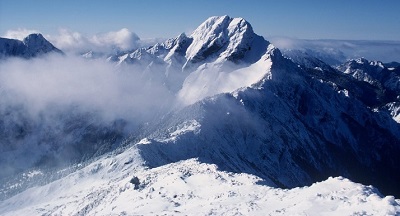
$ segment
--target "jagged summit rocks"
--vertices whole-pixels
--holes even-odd
[[[14,39],[0,38],[0,58],[13,57],[31,58],[43,55],[43,54],[52,53],[52,52],[62,54],[63,52],[57,48],[44,38],[42,34],[38,33],[34,33],[29,35],[21,41]]]
[[[139,49],[151,54],[154,58],[158,58],[168,63],[171,63],[171,58],[176,55],[181,55],[180,67],[185,68],[197,63],[214,62],[222,63],[228,60],[235,63],[253,63],[259,59],[260,55],[265,52],[269,42],[265,41],[262,37],[255,34],[250,24],[242,18],[231,18],[228,16],[215,16],[208,19],[204,22],[189,36],[182,34],[161,44],[157,44],[148,48]],[[133,54],[139,50],[133,52],[121,54],[110,59],[118,60],[119,63],[133,59],[139,59],[137,55]]]
[[[229,60],[235,62],[240,62],[251,49],[253,41],[257,36],[248,22],[242,18],[231,18],[228,16],[216,16],[208,19],[197,28],[191,35],[193,41],[187,50],[186,57],[190,63],[194,63],[215,57],[217,61]]]

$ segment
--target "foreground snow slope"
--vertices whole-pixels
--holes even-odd
[[[382,197],[378,191],[372,187],[354,183],[342,177],[330,178],[322,182],[316,183],[309,187],[295,188],[289,190],[273,188],[263,184],[263,180],[253,175],[241,174],[219,171],[216,165],[199,162],[195,159],[185,160],[151,169],[144,167],[137,148],[134,146],[119,154],[104,156],[77,170],[64,178],[45,185],[31,188],[7,200],[0,202],[0,209],[1,215],[134,215],[225,215],[372,215],[396,215],[400,213],[400,201],[391,196]],[[136,175],[141,183],[136,186],[128,182]],[[145,140],[137,145],[148,145]]]

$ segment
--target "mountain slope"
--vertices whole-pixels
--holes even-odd
[[[335,175],[343,175],[366,184],[373,184],[386,193],[399,194],[397,183],[400,179],[398,165],[399,161],[396,155],[400,153],[400,126],[386,115],[373,112],[360,101],[346,96],[342,91],[337,91],[331,83],[312,78],[309,74],[285,58],[277,51],[272,57],[272,66],[269,73],[259,83],[232,93],[217,95],[189,106],[165,118],[158,124],[149,130],[148,137],[153,140],[151,144],[141,146],[142,155],[151,167],[190,158],[197,157],[202,161],[216,163],[222,170],[251,173],[270,180],[270,184],[282,187],[292,187],[311,183]],[[184,133],[176,137],[172,135],[174,130],[194,121],[199,123],[197,132]]]
[[[237,212],[263,214],[268,209],[279,206],[272,214],[318,214],[322,211],[351,214],[399,214],[398,201],[389,196],[384,199],[376,189],[354,184],[342,178],[328,178],[332,176],[341,176],[366,185],[372,185],[384,194],[400,196],[400,166],[400,126],[387,112],[377,109],[391,98],[384,97],[387,87],[359,80],[349,74],[342,73],[319,60],[303,53],[295,53],[296,58],[288,59],[275,47],[263,38],[255,34],[250,24],[243,19],[223,16],[209,18],[189,36],[182,34],[165,42],[126,53],[110,56],[108,60],[118,65],[117,69],[139,70],[149,92],[158,85],[163,85],[176,96],[174,105],[135,123],[136,127],[126,128],[124,119],[105,124],[93,114],[82,118],[86,113],[75,118],[66,112],[57,129],[77,139],[60,143],[66,147],[70,145],[80,150],[78,157],[65,158],[65,162],[81,162],[60,173],[43,169],[47,163],[40,164],[31,172],[26,172],[14,181],[6,182],[0,190],[4,198],[0,206],[8,214],[24,213],[31,211],[40,214],[93,214],[106,212],[118,214],[175,213],[189,213],[199,208],[199,213],[220,214]],[[2,132],[3,137],[19,138],[18,133],[32,135],[36,125],[28,127],[17,122],[16,126]],[[365,203],[352,200],[363,199],[369,204],[382,206],[377,210],[368,208]],[[294,188],[312,185],[308,188],[287,190],[273,189],[268,187]],[[269,202],[277,197],[269,193],[281,194],[282,203]],[[204,188],[208,183],[212,186],[212,192],[206,193],[197,187]],[[56,134],[54,141],[64,140],[64,133]],[[29,183],[30,176],[37,176],[38,182]],[[41,178],[58,180],[47,183],[40,182]],[[324,186],[333,189],[318,193]],[[268,196],[261,200],[259,191]],[[26,139],[16,139],[23,145]],[[295,202],[287,201],[295,195]],[[332,203],[328,200],[336,199],[341,201]],[[12,110],[3,115],[15,114]],[[49,138],[39,133],[39,138]],[[112,153],[98,157],[108,151]],[[300,201],[301,196],[309,198]],[[303,203],[296,208],[296,202]],[[26,190],[33,185],[41,185]],[[121,133],[129,129],[129,133]]]

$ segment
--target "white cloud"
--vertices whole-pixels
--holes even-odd
[[[60,29],[57,35],[47,35],[48,39],[57,47],[62,50],[68,52],[83,52],[91,50],[96,51],[105,52],[110,51],[115,48],[122,50],[131,50],[137,48],[140,43],[140,38],[134,33],[125,28],[118,31],[113,31],[105,33],[97,34],[90,36],[83,35],[83,34],[66,29]]]
[[[270,40],[274,45],[281,49],[297,49],[311,51],[323,60],[329,63],[329,59],[335,59],[341,62],[350,59],[364,57],[370,60],[379,60],[385,62],[397,61],[400,62],[400,41],[390,41],[346,40],[307,40],[282,37],[271,37]]]
[[[128,50],[137,47],[139,39],[139,37],[134,33],[125,28],[115,32],[110,32],[103,34],[94,35],[90,40],[93,43],[99,46],[116,46],[124,50]]]
[[[35,33],[40,33],[40,31],[36,30],[27,29],[23,28],[17,28],[19,29],[12,30],[8,30],[4,36],[1,37],[8,38],[22,40],[27,36],[30,34]]]
[[[89,49],[90,45],[89,42],[86,37],[82,36],[81,34],[77,32],[73,32],[67,29],[59,29],[59,31],[58,35],[50,36],[52,35],[47,35],[47,38],[58,48],[65,51],[77,50],[81,51],[79,50]]]
[[[49,106],[56,105],[62,107],[67,107],[70,105],[77,105],[85,111],[99,111],[102,115],[108,119],[112,119],[125,118],[123,119],[141,118],[150,115],[156,110],[173,101],[173,95],[160,83],[154,83],[154,81],[150,84],[146,81],[140,78],[142,71],[138,70],[133,66],[126,68],[116,68],[113,64],[99,60],[93,60],[89,61],[79,57],[69,56],[47,56],[49,57],[29,60],[12,59],[3,63],[0,75],[0,83],[2,96],[0,100],[5,108],[7,104],[22,104],[29,108],[30,113],[34,115],[41,113],[51,113],[46,111]]]

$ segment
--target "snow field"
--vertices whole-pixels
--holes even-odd
[[[309,187],[295,188],[290,190],[274,188],[262,184],[262,180],[254,175],[233,173],[218,171],[217,166],[198,162],[195,158],[154,168],[146,168],[139,156],[135,146],[120,154],[102,157],[87,166],[72,173],[66,177],[43,186],[31,188],[15,196],[0,202],[1,215],[151,215],[395,215],[400,213],[400,201],[391,196],[383,197],[372,187],[354,183],[342,177],[330,178],[325,181],[313,184]],[[128,181],[134,176],[138,176],[140,183],[139,188],[135,190],[133,185]]]

